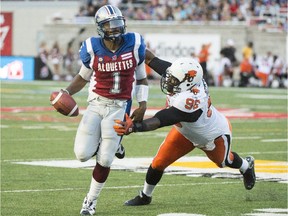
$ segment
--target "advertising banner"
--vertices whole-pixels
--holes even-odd
[[[0,48],[1,50],[0,55],[3,56],[11,56],[12,54],[12,36],[13,18],[13,14],[10,12],[1,12],[0,15]]]
[[[185,33],[181,34],[169,33],[150,33],[143,35],[148,48],[150,48],[156,55],[165,60],[169,61],[173,61],[177,58],[182,57],[191,57],[192,53],[193,53],[197,56],[200,52],[202,45],[210,45],[209,48],[208,69],[209,68],[213,67],[220,57],[221,41],[221,36],[217,34],[189,34]]]
[[[0,79],[3,80],[34,80],[34,58],[32,57],[27,57],[7,56],[1,56],[0,67]]]

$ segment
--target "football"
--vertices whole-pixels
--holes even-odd
[[[50,96],[50,102],[53,107],[60,113],[66,116],[72,117],[73,116],[78,116],[79,112],[79,109],[77,104],[73,97],[66,93],[61,91],[57,92],[52,92]]]

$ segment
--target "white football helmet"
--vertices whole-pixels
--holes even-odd
[[[124,17],[121,12],[117,7],[110,5],[106,5],[104,6],[103,6],[96,12],[95,17],[95,22],[97,27],[97,31],[101,38],[109,40],[114,41],[120,38],[122,34],[124,34],[126,30],[125,20]]]
[[[166,73],[162,75],[161,82],[161,90],[166,94],[174,94],[186,91],[189,91],[197,84],[203,79],[203,71],[201,65],[195,60],[191,58],[180,58],[175,61],[172,64],[168,69],[167,67]]]

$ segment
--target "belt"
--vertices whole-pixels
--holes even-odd
[[[128,101],[126,100],[115,99],[111,99],[98,95],[97,93],[96,96],[93,100],[95,100],[95,101],[109,105],[121,105],[121,106]]]

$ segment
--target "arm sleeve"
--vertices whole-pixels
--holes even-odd
[[[164,60],[162,60],[157,57],[156,57],[152,59],[148,65],[150,67],[161,76],[166,73],[166,69],[171,66],[171,63]]]
[[[167,108],[169,109],[162,110],[156,113],[154,117],[158,118],[160,121],[160,126],[158,127],[162,127],[172,125],[181,122],[194,122],[198,120],[198,119],[201,115],[203,111],[200,109],[194,112],[190,113],[184,112],[172,106],[173,107]]]
[[[136,80],[141,80],[145,78],[146,78],[147,74],[146,73],[145,67],[145,63],[143,60],[141,64],[140,64],[136,67],[136,71],[135,76],[136,76]]]
[[[146,119],[141,123],[135,123],[135,132],[148,131],[154,130],[161,127],[168,126],[181,122],[196,122],[203,112],[201,109],[198,110],[192,113],[188,113],[181,111],[174,107],[170,107],[169,109],[164,109],[156,113],[154,117],[147,119]]]
[[[92,69],[88,68],[82,63],[79,73],[79,74],[84,80],[89,81],[92,75],[93,71]]]

